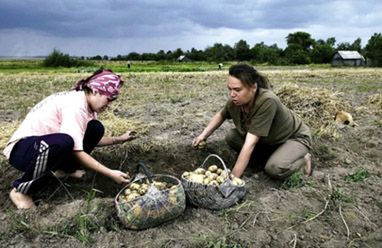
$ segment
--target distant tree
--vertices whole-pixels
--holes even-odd
[[[250,47],[245,40],[239,40],[234,46],[235,58],[239,61],[247,61],[252,59],[250,51]]]
[[[118,54],[115,59],[112,60],[116,60],[119,61],[124,60],[124,57],[122,55]]]
[[[235,52],[234,50],[230,45],[226,44],[223,47],[223,48],[225,52],[226,59],[227,61],[231,61],[235,59]]]
[[[172,51],[170,50],[169,49],[166,53],[166,56],[167,60],[174,60],[174,56]]]
[[[220,43],[216,43],[211,47],[207,47],[204,52],[206,57],[207,61],[212,61],[218,63],[232,59],[233,55],[233,49],[228,45],[223,45]]]
[[[382,34],[380,33],[374,33],[374,35],[369,39],[367,44],[365,47],[366,57],[367,57],[369,61],[367,62],[372,66],[376,66],[381,67],[382,65]]]
[[[127,61],[128,60],[141,60],[141,55],[139,53],[135,52],[132,52],[130,53],[126,56]]]
[[[184,53],[182,49],[181,48],[177,48],[172,54],[172,59],[175,60],[180,56],[185,54]]]
[[[310,56],[311,58],[311,55],[312,47],[315,41],[312,39],[310,34],[305,32],[297,32],[289,34],[286,38],[287,42],[287,46],[285,50],[284,51],[285,56],[287,60],[288,61],[293,64],[309,64],[311,61]]]
[[[102,57],[99,55],[97,55],[93,57],[90,57],[91,60],[102,60]]]
[[[357,38],[351,45],[349,42],[345,42],[339,43],[336,49],[336,51],[345,50],[352,51],[356,51],[361,52],[362,48],[361,47],[361,38]]]
[[[290,33],[286,38],[288,47],[290,44],[299,45],[301,49],[307,52],[309,52],[312,47],[312,46],[314,43],[314,39],[312,39],[310,34],[305,32],[303,32],[299,31],[301,32]]]
[[[86,66],[91,65],[91,63],[86,61],[81,61],[77,59],[71,58],[68,54],[64,54],[57,49],[54,49],[53,52],[48,55],[43,61],[43,66],[48,67],[69,67]]]
[[[313,48],[311,54],[311,61],[314,63],[330,63],[334,55],[335,51],[334,45],[335,43],[335,38],[331,37],[333,38],[329,38],[325,41],[321,39],[317,40],[313,45]]]
[[[289,63],[294,64],[307,64],[311,63],[310,56],[311,55],[298,44],[289,44],[284,51],[285,58],[286,58]]]
[[[341,42],[343,43],[339,43],[337,46],[336,51],[347,50],[352,50],[351,47],[350,43],[348,42]]]
[[[158,59],[157,58],[156,54],[152,53],[143,53],[141,56],[141,60],[145,61],[149,61],[154,60],[154,61]]]
[[[156,59],[160,61],[168,59],[166,57],[165,51],[164,53],[164,50],[161,50],[159,51],[158,51],[156,55]]]
[[[261,42],[262,43],[258,43],[252,48],[251,49],[251,53],[253,58],[255,62],[260,63],[278,64],[282,53],[282,49],[278,48],[276,44],[269,46]]]
[[[103,58],[103,60],[107,60],[105,61],[109,60],[109,57],[106,55],[104,55]]]
[[[207,59],[206,55],[205,57],[205,52],[201,50],[198,50],[194,48],[192,48],[191,51],[190,51],[186,54],[191,60],[196,61],[206,61]]]
[[[326,40],[326,44],[330,45],[330,46],[334,47],[334,46],[336,42],[336,41],[335,37],[331,37]]]
[[[350,46],[350,49],[356,51],[360,52],[360,54],[362,50],[361,46],[361,42],[362,42],[361,38],[357,38]]]

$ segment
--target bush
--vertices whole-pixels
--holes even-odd
[[[85,61],[81,61],[77,59],[71,58],[68,54],[64,54],[59,51],[60,50],[54,49],[53,52],[46,57],[43,62],[43,66],[48,67],[71,67],[88,66],[92,65],[92,63]]]

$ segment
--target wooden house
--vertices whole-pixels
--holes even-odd
[[[333,57],[332,62],[332,66],[363,66],[367,63],[365,63],[365,58],[357,51],[338,51]]]

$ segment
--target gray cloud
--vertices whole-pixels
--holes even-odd
[[[154,0],[129,1],[117,0],[26,0],[22,1],[0,0],[0,55],[40,55],[49,53],[55,47],[74,55],[114,54],[125,54],[132,51],[145,52],[156,52],[160,50],[181,48],[185,50],[195,47],[201,49],[218,42],[232,45],[242,38],[252,44],[263,41],[269,44],[285,45],[285,37],[290,33],[298,30],[308,32],[316,39],[334,37],[339,41],[351,42],[360,36],[365,44],[371,35],[382,30],[382,4],[379,0],[363,1],[344,0],[338,1],[306,0],[255,0],[233,1],[220,0],[200,1]]]

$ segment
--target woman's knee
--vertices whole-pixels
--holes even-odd
[[[265,173],[271,177],[273,178],[280,179],[284,179],[288,177],[291,173],[288,165],[281,163],[283,162],[277,161],[268,161],[265,166],[264,169]]]
[[[102,137],[104,135],[105,131],[104,125],[99,121],[97,120],[91,120],[90,122],[89,120],[87,127],[86,132],[90,134],[95,135]]]
[[[60,141],[60,149],[64,152],[69,152],[73,150],[74,146],[74,142],[73,138],[69,135],[64,133],[56,134],[59,136],[57,136]]]

